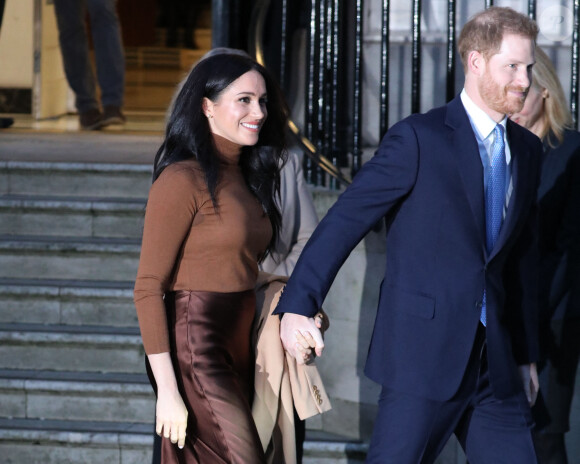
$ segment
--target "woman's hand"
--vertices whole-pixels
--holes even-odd
[[[324,332],[328,330],[329,328],[329,319],[325,312],[321,308],[318,313],[314,316],[314,320],[316,325],[320,330],[322,335],[324,335]]]
[[[305,350],[313,348],[317,356],[321,356],[324,348],[324,342],[320,330],[313,318],[309,318],[298,314],[290,313],[285,313],[280,323],[280,337],[283,347],[289,354],[295,358],[298,364],[303,364],[311,357]]]
[[[147,355],[157,386],[156,423],[156,434],[170,439],[172,443],[177,443],[179,448],[184,448],[187,427],[188,411],[178,390],[176,378],[169,352],[154,354]]]
[[[316,355],[316,342],[310,332],[305,332],[295,331],[296,342],[295,349],[301,355],[303,362],[306,364],[313,362]],[[329,322],[328,318],[322,309],[314,316],[313,320],[316,326],[320,331],[321,336],[323,337],[325,332],[329,327]]]
[[[316,345],[312,337],[308,331],[305,336],[299,331],[295,331],[296,342],[295,347],[296,351],[301,357],[301,362],[307,364],[312,362],[315,356],[313,349]]]
[[[170,439],[173,444],[177,443],[179,448],[183,448],[185,443],[188,413],[187,409],[177,389],[169,391],[164,391],[158,390],[158,397],[156,407],[156,434]]]

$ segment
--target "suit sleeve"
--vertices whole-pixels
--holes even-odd
[[[317,312],[330,288],[338,271],[353,249],[376,223],[395,208],[413,188],[418,171],[419,153],[417,138],[414,129],[408,121],[402,121],[391,128],[382,141],[374,157],[366,163],[355,177],[352,183],[339,198],[318,226],[305,247],[289,280],[274,314],[289,312],[311,317]]]

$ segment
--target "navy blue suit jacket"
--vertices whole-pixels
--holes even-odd
[[[507,135],[512,157],[513,194],[495,248],[488,254],[486,246],[483,170],[476,139],[461,100],[457,97],[447,105],[420,115],[413,115],[394,125],[384,137],[374,157],[365,164],[319,225],[306,246],[286,287],[275,313],[289,312],[313,316],[321,305],[339,269],[355,246],[382,217],[387,222],[386,270],[381,289],[376,318],[365,371],[371,379],[389,388],[441,401],[449,400],[457,390],[467,366],[480,316],[483,291],[487,288],[487,337],[490,378],[497,397],[507,397],[523,387],[516,366],[535,361],[537,356],[537,217],[535,203],[542,149],[540,140],[530,132],[508,120]]]

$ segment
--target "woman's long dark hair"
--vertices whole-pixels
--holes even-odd
[[[280,170],[286,160],[285,137],[288,109],[278,85],[267,70],[250,58],[239,54],[229,54],[225,53],[211,56],[203,59],[194,67],[185,81],[175,100],[167,125],[165,138],[155,157],[153,177],[154,182],[166,167],[175,162],[191,159],[198,161],[204,173],[211,199],[217,210],[217,204],[215,194],[220,175],[218,158],[215,153],[209,124],[202,110],[202,104],[204,96],[214,102],[218,100],[222,92],[234,81],[247,72],[254,70],[260,73],[265,80],[267,95],[267,117],[259,133],[259,139],[256,145],[243,147],[240,159],[240,164],[245,181],[253,194],[257,197],[270,220],[273,231],[272,239],[268,247],[268,252],[273,251],[281,226],[281,215],[275,203],[275,196],[279,195],[280,183]]]

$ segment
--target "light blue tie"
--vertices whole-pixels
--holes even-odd
[[[488,254],[491,252],[497,240],[503,219],[503,209],[505,204],[506,194],[506,171],[505,146],[503,134],[504,129],[501,124],[497,124],[494,129],[494,141],[491,150],[491,163],[486,194],[486,242]],[[485,327],[486,324],[486,292],[484,291],[480,320]]]

